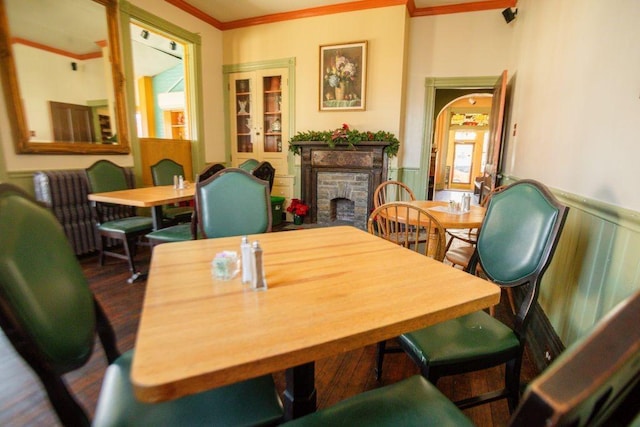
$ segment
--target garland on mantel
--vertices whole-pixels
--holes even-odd
[[[289,150],[297,155],[301,155],[301,150],[300,146],[295,144],[296,141],[325,141],[330,148],[343,144],[354,150],[357,144],[364,141],[372,141],[389,142],[389,145],[385,147],[384,152],[391,158],[397,155],[399,148],[399,141],[394,134],[386,131],[371,132],[369,131],[361,132],[355,129],[350,129],[346,123],[341,127],[334,130],[324,131],[315,131],[299,132],[289,140]]]

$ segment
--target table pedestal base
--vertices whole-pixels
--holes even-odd
[[[291,420],[315,412],[316,408],[316,392],[314,380],[315,380],[315,366],[314,362],[313,362],[286,369],[286,389],[284,393],[284,400],[285,420]]]

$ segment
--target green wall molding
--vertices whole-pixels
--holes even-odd
[[[570,205],[572,209],[579,209],[589,215],[630,230],[634,232],[640,233],[640,212],[635,211],[606,203],[600,201],[553,188],[549,188],[556,197],[564,203]],[[508,185],[521,179],[513,176],[504,175],[501,183]]]
[[[148,12],[124,0],[120,0],[119,4],[120,18],[120,30],[125,77],[127,81],[126,88],[127,120],[128,120],[132,154],[134,158],[134,169],[138,180],[142,175],[140,145],[135,123],[135,88],[133,59],[131,46],[128,42],[131,38],[130,24],[132,19],[165,32],[167,37],[175,37],[186,43],[185,58],[190,58],[191,63],[186,64],[186,73],[185,78],[189,81],[188,92],[186,96],[188,104],[187,109],[191,113],[189,133],[191,144],[192,165],[194,171],[201,170],[205,165],[203,88],[202,77],[202,43],[200,35],[186,30],[169,21]]]

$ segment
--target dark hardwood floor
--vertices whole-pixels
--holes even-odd
[[[374,374],[374,364],[375,346],[369,346],[315,362],[318,408],[324,408],[355,394],[389,384],[418,373],[417,369],[405,354],[391,354],[386,356],[382,381],[376,382]],[[17,355],[4,335],[0,335],[0,426],[51,426],[60,425],[38,380]],[[126,280],[129,276],[125,263],[108,258],[105,267],[99,267],[95,255],[80,259],[92,289],[113,323],[121,352],[133,348],[146,283],[127,284]],[[66,378],[77,398],[91,415],[94,411],[106,365],[101,348],[97,342],[94,354],[87,365],[78,371],[68,374]],[[502,380],[502,369],[496,368],[477,373],[444,378],[437,384],[443,393],[454,400],[467,397],[471,394],[500,387]],[[509,414],[505,400],[464,411],[479,426],[503,426],[507,424]],[[525,382],[530,380],[537,374],[529,356],[525,355],[522,377]],[[145,270],[149,257],[148,251],[144,248],[138,255],[141,267]],[[275,372],[274,377],[281,393],[284,389],[284,372]],[[496,314],[505,320],[508,316],[506,306],[503,301]]]

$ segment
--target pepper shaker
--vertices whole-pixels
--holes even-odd
[[[267,290],[267,285],[266,280],[264,276],[263,261],[263,252],[260,246],[258,241],[254,241],[252,245],[251,251],[252,255],[252,276],[251,278],[252,288],[258,290]]]

